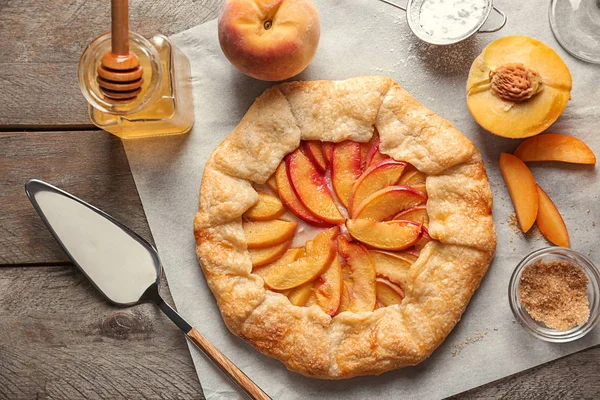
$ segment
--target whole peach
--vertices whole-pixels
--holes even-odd
[[[218,30],[219,41],[223,52],[230,62],[243,73],[252,77],[267,81],[277,81],[286,79],[296,75],[305,69],[312,59],[316,51],[320,36],[320,23],[317,10],[311,0],[226,0],[219,17]]]

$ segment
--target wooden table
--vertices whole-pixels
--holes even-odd
[[[79,56],[88,42],[109,28],[109,2],[100,0],[0,0],[0,175],[0,399],[157,399],[202,398],[201,388],[183,336],[154,306],[146,305],[124,310],[110,306],[72,265],[44,227],[25,196],[23,185],[29,178],[40,178],[55,184],[105,210],[148,239],[152,239],[120,140],[94,127],[88,120],[85,102],[78,88],[76,73]],[[596,347],[459,395],[456,399],[495,398],[595,398],[600,392],[600,347]],[[215,17],[221,0],[131,0],[131,29],[143,35],[176,33]]]

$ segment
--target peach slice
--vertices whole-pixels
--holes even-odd
[[[398,182],[398,185],[404,185],[413,187],[426,184],[426,174],[416,169],[414,166],[410,165],[405,170],[405,172]]]
[[[371,247],[386,250],[404,250],[414,245],[419,239],[421,235],[421,225],[411,221],[395,220],[384,222],[380,222],[369,219],[350,219],[346,221],[346,226],[350,235],[355,239]]]
[[[499,167],[512,201],[521,230],[525,233],[529,231],[536,219],[538,212],[538,194],[535,181],[532,174],[526,165],[520,159],[513,155],[502,152],[499,162]]]
[[[326,161],[323,155],[321,141],[304,141],[302,147],[305,155],[312,161],[315,166],[321,173],[325,172],[327,165]]]
[[[413,221],[417,223],[421,224],[427,228],[429,223],[429,218],[427,213],[427,209],[425,205],[419,206],[413,207],[403,211],[396,215],[393,219],[396,220],[404,220]]]
[[[324,178],[317,170],[311,161],[300,151],[297,150],[286,157],[286,164],[287,172],[295,192],[298,198],[307,209],[318,218],[326,222],[333,224],[340,224],[345,220],[338,210]]]
[[[402,288],[386,279],[382,278],[376,278],[376,300],[380,305],[385,307],[390,306],[396,304],[401,304],[405,294]]]
[[[542,134],[526,140],[519,145],[514,154],[518,158],[525,162],[538,161],[558,161],[579,164],[596,164],[596,158],[592,150],[584,143],[580,140],[569,136],[558,134]]]
[[[351,282],[344,280],[342,282],[342,288],[341,293],[340,304],[338,309],[338,313],[351,310],[350,309],[351,302],[350,299],[350,290]],[[345,264],[342,266],[342,270],[344,271],[348,270],[348,266],[347,268]]]
[[[398,285],[403,286],[407,279],[409,270],[412,264],[416,261],[417,257],[409,253],[403,252],[392,252],[377,250],[368,250],[375,265],[376,273],[377,277],[384,277],[389,280]]]
[[[314,237],[311,247],[306,249],[306,255],[287,265],[283,264],[270,270],[264,279],[266,285],[275,290],[284,290],[294,288],[314,279],[321,274],[331,263],[335,255],[335,244],[334,240],[338,235],[340,230],[337,226],[321,232]]]
[[[246,218],[256,221],[264,221],[274,219],[280,216],[285,212],[285,208],[280,200],[276,197],[267,193],[259,191],[258,194],[258,202],[246,211],[244,215]]]
[[[327,223],[319,219],[310,212],[299,200],[290,182],[287,174],[285,162],[282,162],[277,169],[275,174],[279,196],[284,204],[298,217],[308,223],[315,226],[330,226]]]
[[[375,283],[376,277],[376,273],[374,264],[368,252],[362,245],[351,242],[344,236],[338,236],[338,248],[340,255],[346,259],[346,270],[352,283],[348,285],[349,293],[349,305],[345,310],[354,312],[369,311],[373,311],[375,306],[376,298],[376,287]]]
[[[284,255],[291,245],[292,241],[291,240],[281,244],[269,247],[249,249],[249,253],[253,267],[257,267],[274,262],[280,258]]]
[[[336,314],[339,308],[342,294],[342,285],[343,281],[341,265],[338,257],[336,255],[331,264],[323,274],[314,281],[313,290],[315,295],[316,303],[324,312],[332,316]]]
[[[278,220],[272,220],[268,221],[244,221],[242,224],[247,243],[248,249],[261,248],[277,245],[287,241],[291,239],[295,232],[297,227],[297,223],[288,221]]]
[[[361,168],[364,170],[368,167],[367,162],[367,157],[369,153],[369,151],[372,147],[374,142],[380,138],[376,135],[375,135],[367,142],[360,143],[361,153]]]
[[[287,250],[283,256],[274,262],[259,267],[253,268],[252,272],[257,274],[264,278],[268,273],[272,269],[276,268],[281,265],[287,265],[292,263],[301,257],[305,254],[303,248],[292,248]]]
[[[420,192],[408,186],[390,186],[372,194],[362,201],[362,203],[356,205],[355,210],[351,216],[355,219],[368,218],[380,221],[388,219],[407,209],[420,205],[426,202],[427,196]]]
[[[324,158],[327,164],[327,165],[331,165],[333,157],[333,153],[334,143],[330,142],[323,142],[322,145],[322,150]]]
[[[306,304],[313,293],[313,282],[309,281],[291,290],[287,295],[287,296],[292,304],[298,306],[302,306],[306,305]]]
[[[347,208],[352,188],[354,183],[362,175],[360,152],[360,143],[352,141],[346,141],[341,143],[337,143],[334,147],[333,154],[331,178],[333,187],[340,202]]]
[[[544,237],[551,242],[556,245],[564,247],[569,247],[569,237],[567,229],[563,219],[557,208],[552,201],[539,185],[536,185],[539,204],[537,218],[537,224]]]
[[[278,190],[276,178],[276,174],[274,172],[274,174],[270,176],[266,183],[269,188],[276,194],[278,193]]]
[[[367,154],[366,159],[366,166],[369,166],[377,163],[384,160],[390,159],[390,157],[381,153],[380,154],[379,148],[380,144],[380,140],[378,137],[377,139],[373,141],[372,145]]]
[[[385,160],[369,167],[353,185],[348,206],[350,214],[354,204],[358,205],[367,197],[375,192],[384,188],[395,184],[402,175],[407,163],[400,162],[393,160]]]

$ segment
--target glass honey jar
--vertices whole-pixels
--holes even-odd
[[[143,82],[141,91],[134,100],[124,102],[105,97],[99,87],[97,80],[97,70],[103,56],[111,50],[111,33],[106,33],[93,40],[81,56],[78,73],[80,89],[88,102],[88,111],[90,119],[96,126],[124,139],[181,134],[188,132],[194,124],[194,114],[192,97],[190,63],[186,56],[163,35],[154,36],[148,40],[134,32],[129,32],[130,51],[137,55],[143,70]]]

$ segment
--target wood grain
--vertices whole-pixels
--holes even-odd
[[[85,101],[78,87],[77,70],[80,55],[91,40],[110,29],[110,3],[104,0],[0,0],[0,37],[4,38],[0,45],[0,124],[4,130],[22,128],[60,126],[91,127],[87,114]],[[160,33],[168,35],[182,31],[215,17],[223,0],[157,0],[153,1],[130,0],[130,30],[147,37]]]
[[[68,267],[0,268],[0,333],[0,400],[56,399],[202,399],[203,395],[183,335],[180,330],[165,317],[156,306],[149,304],[128,308],[119,308],[109,305],[77,269]],[[167,287],[161,291],[167,301],[172,303]]]
[[[0,133],[0,214],[0,264],[42,264],[68,262],[68,259],[37,216],[24,191],[24,183],[31,178],[39,178],[57,186],[98,207],[130,227],[147,240],[152,241],[150,232],[130,170],[121,141],[117,138],[103,131],[71,131],[67,132]]]
[[[271,398],[236,366],[194,328],[192,328],[187,335],[189,339],[193,342],[212,360],[246,393],[253,399],[258,400],[270,400]]]

